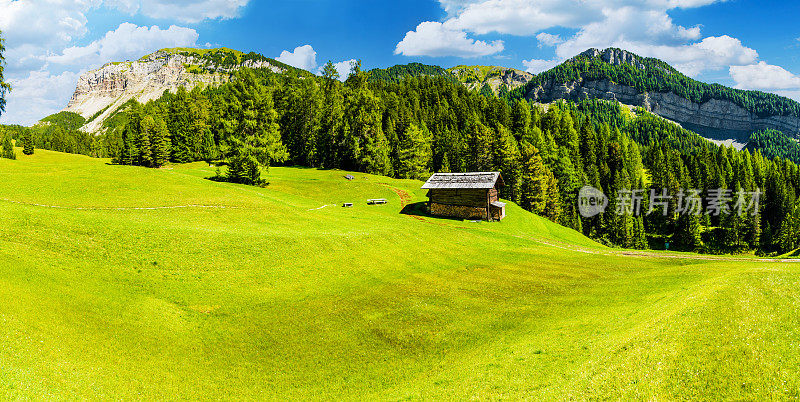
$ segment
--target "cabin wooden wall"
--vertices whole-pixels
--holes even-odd
[[[487,189],[433,189],[429,191],[430,202],[439,204],[483,208],[485,215],[488,202]]]
[[[498,190],[494,188],[493,188],[488,191],[489,201],[489,203],[497,201],[499,201],[499,197]]]
[[[429,205],[430,213],[434,215],[451,217],[464,219],[485,220],[487,217],[487,211],[486,207],[481,208],[475,207],[456,205],[448,205],[431,202]]]

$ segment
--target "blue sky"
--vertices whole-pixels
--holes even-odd
[[[758,89],[800,99],[800,27],[794,21],[800,10],[797,2],[738,0],[412,0],[401,1],[297,0],[270,1],[240,0],[0,0],[0,27],[6,40],[6,78],[15,86],[0,122],[30,124],[65,107],[80,75],[107,62],[134,59],[160,48],[179,46],[214,47],[221,46],[257,52],[314,72],[329,59],[345,71],[351,59],[361,59],[366,68],[383,67],[415,61],[448,67],[459,64],[503,65],[538,73],[590,47],[622,47],[642,55],[661,58],[694,78],[746,89]]]

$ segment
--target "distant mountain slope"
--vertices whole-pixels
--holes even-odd
[[[142,103],[160,97],[165,90],[174,90],[182,86],[190,89],[199,84],[214,85],[230,81],[230,74],[243,67],[258,68],[267,68],[275,72],[295,71],[305,75],[309,73],[255,53],[245,53],[227,48],[207,49],[174,48],[160,50],[135,61],[109,63],[96,70],[90,71],[81,76],[76,89],[65,111],[79,114],[88,121],[83,127],[83,131],[96,132],[101,128],[104,120],[113,114],[115,110],[133,98]]]
[[[486,86],[495,94],[499,93],[503,84],[509,91],[527,84],[534,76],[529,73],[511,68],[492,66],[468,66],[462,65],[446,69],[438,66],[415,63],[393,66],[386,69],[374,69],[369,71],[370,80],[380,80],[392,82],[396,82],[405,78],[425,76],[434,77],[442,77],[462,83],[470,90],[481,90]]]
[[[368,74],[370,80],[377,80],[393,82],[397,82],[405,78],[412,77],[428,76],[433,77],[443,77],[455,80],[455,77],[442,67],[431,65],[427,65],[419,63],[411,63],[404,65],[397,65],[384,69],[375,68],[369,71]]]
[[[508,91],[524,86],[534,78],[534,75],[517,69],[494,66],[468,66],[462,65],[448,69],[447,71],[457,77],[459,81],[466,85],[469,89],[480,90],[486,85],[495,93],[499,92],[501,87],[505,85]]]
[[[751,132],[768,129],[779,130],[795,138],[800,132],[800,103],[781,96],[755,91],[747,91],[729,88],[718,84],[706,84],[687,77],[664,62],[653,58],[644,58],[624,50],[611,48],[606,50],[590,49],[554,68],[536,76],[527,84],[513,92],[518,96],[546,103],[558,99],[568,99],[575,100],[588,98],[615,99],[623,103],[643,107],[647,110],[678,123],[710,139],[735,139],[746,143]]]
[[[747,148],[751,150],[760,150],[763,155],[769,158],[779,157],[790,160],[796,163],[800,163],[800,145],[796,140],[789,138],[781,132],[773,130],[765,130],[752,133],[750,137],[750,141]]]

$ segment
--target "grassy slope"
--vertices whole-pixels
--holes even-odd
[[[633,258],[613,254],[579,235],[510,206],[507,220],[493,224],[422,218],[399,214],[401,200],[391,187],[408,192],[414,202],[425,199],[419,183],[358,174],[352,183],[342,179],[343,172],[273,167],[268,188],[262,189],[207,181],[213,170],[200,163],[159,170],[107,165],[105,161],[38,150],[35,156],[0,161],[0,365],[0,398],[34,396],[156,398],[289,396],[315,399],[363,396],[376,398],[473,397],[631,397],[651,399],[721,396],[729,398],[797,397],[800,383],[794,370],[800,363],[800,331],[797,266],[775,263]],[[124,209],[69,209],[179,206],[210,205],[228,208]],[[388,197],[388,206],[366,207],[364,199]],[[318,206],[347,201],[357,203],[354,209]]]

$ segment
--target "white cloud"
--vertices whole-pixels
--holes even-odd
[[[0,122],[29,125],[33,124],[42,118],[59,111],[65,107],[74,91],[79,77],[82,72],[66,72],[56,75],[52,75],[45,71],[34,71],[29,73],[27,77],[9,80],[14,89],[7,97],[8,101],[6,111],[0,118]]]
[[[164,30],[156,26],[148,27],[142,27],[129,23],[123,23],[116,30],[107,32],[104,37],[85,46],[75,46],[64,49],[60,55],[47,56],[47,61],[56,64],[85,67],[95,67],[111,61],[135,60],[144,55],[161,48],[194,46],[199,36],[194,29],[175,26],[174,25]]]
[[[560,36],[556,35],[549,34],[544,32],[537,34],[536,37],[539,43],[540,48],[544,46],[552,47],[564,42],[564,41]]]
[[[317,64],[316,59],[316,52],[311,45],[304,45],[296,48],[291,52],[284,50],[280,56],[276,57],[276,60],[281,62],[304,70],[311,71],[316,68]]]
[[[731,66],[729,70],[730,75],[736,83],[736,88],[752,90],[800,90],[800,77],[779,66],[768,64],[762,60],[760,63],[744,66]]]
[[[7,75],[25,74],[32,70],[39,70],[45,63],[44,56],[49,52],[62,48],[73,40],[81,38],[88,32],[86,27],[87,21],[85,14],[92,6],[88,1],[33,0],[24,1],[0,0],[0,29],[3,33],[7,48],[6,59],[8,64]]]
[[[355,59],[351,59],[343,61],[333,63],[334,68],[335,68],[339,75],[339,81],[345,81],[348,77],[352,69],[352,65],[358,61]],[[317,71],[317,75],[321,75],[323,70],[324,66],[321,66]]]
[[[138,13],[151,18],[175,20],[186,23],[196,23],[208,19],[229,19],[238,17],[241,10],[248,4],[250,0],[130,0],[105,0],[106,5],[132,15]]]
[[[529,60],[523,60],[522,64],[526,67],[526,71],[533,74],[538,74],[542,72],[546,71],[560,64],[563,60],[558,59],[548,60],[534,59]]]
[[[456,28],[479,34],[483,34],[492,32],[525,36],[532,36],[551,27],[579,28],[591,23],[603,20],[606,13],[626,8],[653,12],[665,16],[668,10],[678,8],[694,8],[726,0],[544,0],[439,0],[451,18],[447,20]]]
[[[703,38],[700,26],[682,26],[674,22],[667,12],[679,8],[694,8],[725,1],[721,0],[460,0],[438,0],[447,13],[445,21],[425,24],[435,24],[442,29],[461,34],[465,41],[468,34],[501,34],[536,37],[540,48],[555,47],[555,55],[552,60],[540,59],[524,60],[523,64],[531,71],[538,71],[552,65],[555,60],[565,60],[589,48],[621,47],[641,55],[663,59],[685,73],[694,76],[708,70],[718,70],[733,65],[753,64],[758,58],[757,52],[743,45],[738,39],[723,35]],[[420,40],[411,55],[459,55],[447,41],[438,40],[434,34]],[[557,27],[575,30],[575,34],[569,37],[560,37],[543,31]],[[408,40],[409,35],[420,33],[420,27],[409,33],[399,46]],[[426,48],[423,39],[427,39],[430,43]]]
[[[446,56],[469,57],[477,57],[495,54],[503,51],[504,47],[503,42],[498,40],[490,43],[468,38],[465,32],[457,29],[452,29],[448,23],[430,22],[419,23],[415,31],[408,32],[402,41],[398,43],[394,53],[409,56],[428,56],[439,57]]]

